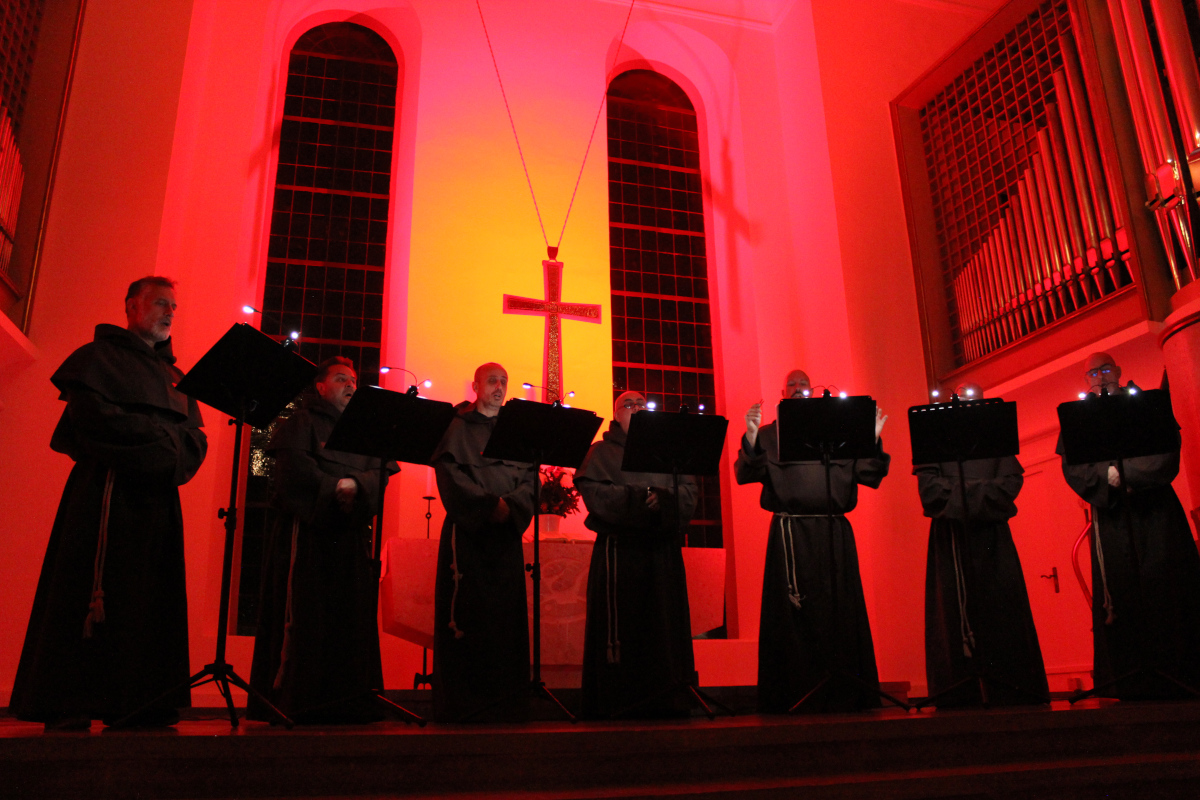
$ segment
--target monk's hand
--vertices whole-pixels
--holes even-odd
[[[1120,487],[1121,483],[1119,471],[1116,466],[1108,466],[1107,479],[1109,486],[1115,488]]]
[[[659,507],[659,501],[658,490],[652,487],[648,487],[645,503],[648,509],[657,510]]]
[[[751,447],[755,446],[758,432],[762,421],[762,400],[751,406],[745,415],[746,437]]]
[[[358,487],[357,481],[352,478],[344,478],[339,480],[335,490],[335,498],[339,506],[343,512],[349,514],[353,509],[354,503],[357,495]]]
[[[882,431],[889,416],[883,414],[880,408],[877,405],[875,419],[875,433],[877,441],[880,439]]]
[[[503,498],[499,498],[495,507],[490,516],[490,522],[495,524],[504,523],[510,518],[510,510],[508,505]]]

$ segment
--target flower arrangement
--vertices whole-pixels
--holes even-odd
[[[540,474],[541,480],[539,513],[546,514],[551,514],[563,517],[578,511],[580,496],[571,479],[572,473],[565,468],[553,467],[543,467]]]

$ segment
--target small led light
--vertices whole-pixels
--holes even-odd
[[[1080,392],[1078,396],[1080,400],[1081,400],[1085,399],[1088,395],[1088,393],[1084,392]]]
[[[563,408],[571,408],[571,406],[569,404],[563,403],[561,404]]]
[[[841,391],[840,393],[839,391],[839,398],[845,399],[847,397],[847,393],[845,391]]]
[[[1138,390],[1134,387],[1129,387],[1128,392],[1129,394],[1133,395],[1137,394]]]
[[[380,375],[381,374],[386,374],[390,372],[392,368],[385,366],[383,366],[379,368]]]
[[[705,409],[705,405],[703,404],[699,404],[698,406],[698,410],[700,411],[704,411]]]
[[[527,382],[523,383],[522,382],[522,387],[526,389],[530,389],[534,388],[533,384]]]
[[[571,391],[567,393],[568,398],[569,397],[572,398],[575,396],[575,392],[573,391]]]
[[[251,306],[247,305],[243,305],[242,311],[247,314],[251,314],[256,313],[256,309]]]
[[[292,340],[297,340],[301,337],[299,331],[292,331],[289,335]]]
[[[940,394],[939,390],[935,389],[934,388],[931,392],[931,396],[934,398],[939,398]]]
[[[973,389],[968,388],[965,393],[967,397],[973,397],[975,393]]]
[[[646,408],[651,411],[656,410],[657,406],[656,402],[652,400],[646,403]]]
[[[809,397],[811,392],[807,389],[803,390],[802,391],[802,395],[805,397]]]
[[[424,381],[422,385],[426,388],[430,388],[432,385],[432,381],[428,379]]]

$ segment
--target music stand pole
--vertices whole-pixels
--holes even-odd
[[[414,675],[413,690],[417,691],[422,684],[432,688],[431,683],[432,674],[429,672],[428,663],[428,647],[422,647],[422,671]],[[421,497],[427,502],[427,509],[424,516],[425,516],[427,528],[426,533],[427,540],[431,538],[431,521],[432,515],[431,508],[431,504],[435,497],[431,495]]]
[[[126,725],[144,711],[183,687],[194,688],[210,683],[215,683],[226,703],[231,725],[235,729],[240,725],[230,689],[231,683],[259,700],[289,729],[293,727],[293,721],[246,681],[239,676],[225,660],[232,567],[233,548],[237,524],[237,495],[240,473],[241,442],[246,409],[243,401],[241,414],[228,422],[236,428],[230,482],[230,506],[218,510],[218,518],[224,520],[225,534],[216,651],[214,660],[184,682],[176,685],[136,710],[116,721],[111,727],[117,728]]]

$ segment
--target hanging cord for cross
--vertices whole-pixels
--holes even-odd
[[[560,247],[593,141],[599,118],[607,97],[607,85],[601,98],[584,154],[579,173],[576,180],[556,245],[552,249],[549,244],[544,223],[532,184],[531,178],[519,139],[515,123],[503,84],[498,65],[479,0],[475,0],[493,64],[520,158],[542,233],[544,242],[552,259],[557,258],[557,252]],[[634,5],[637,0],[631,0],[614,57],[620,53]]]

